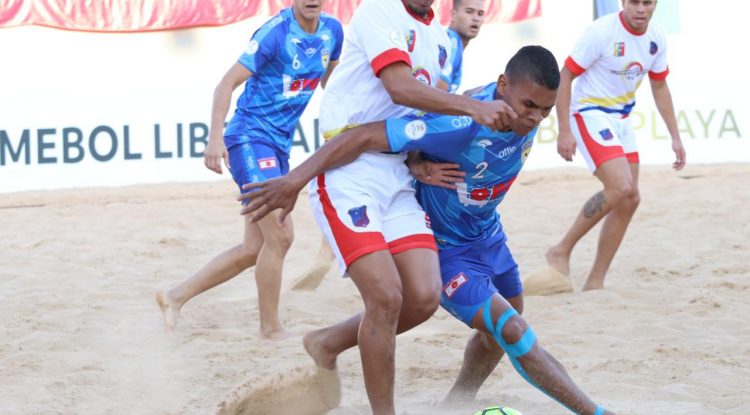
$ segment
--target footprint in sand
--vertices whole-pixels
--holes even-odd
[[[341,385],[337,371],[317,367],[313,368],[298,368],[286,374],[270,379],[251,379],[233,390],[223,401],[218,404],[216,415],[322,415],[339,406],[341,398]]]

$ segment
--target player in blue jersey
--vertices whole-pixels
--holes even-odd
[[[221,175],[223,161],[240,189],[244,184],[259,182],[286,174],[294,129],[317,86],[325,84],[340,56],[343,40],[342,26],[334,17],[320,13],[324,0],[294,0],[292,7],[283,10],[256,31],[243,54],[222,78],[214,93],[209,141],[203,159],[207,168]],[[280,228],[274,217],[254,223],[244,220],[244,242],[220,254],[195,274],[174,288],[157,292],[157,300],[164,314],[165,326],[170,330],[176,323],[180,309],[189,299],[234,277],[247,268],[256,265],[255,276],[259,302],[260,330],[263,337],[273,339],[289,337],[279,318],[278,310],[283,260],[293,240],[293,226],[289,217]],[[235,115],[223,130],[233,90],[244,83],[246,87],[237,101]]]
[[[271,211],[280,208],[282,218],[292,209],[299,191],[305,183],[322,171],[345,164],[364,151],[422,151],[429,160],[456,163],[468,174],[454,191],[438,186],[418,185],[417,197],[429,216],[438,245],[443,287],[441,305],[460,320],[477,331],[467,346],[462,372],[473,371],[474,379],[460,378],[452,392],[455,396],[472,397],[496,365],[502,350],[507,354],[515,369],[530,383],[575,413],[601,415],[611,413],[589,399],[572,381],[559,362],[540,346],[533,331],[513,308],[522,308],[522,289],[517,266],[505,243],[506,238],[496,209],[520,171],[531,149],[537,128],[553,107],[560,79],[556,60],[549,51],[539,46],[528,46],[521,49],[510,61],[497,81],[479,90],[473,97],[481,101],[504,100],[518,116],[507,131],[494,131],[473,121],[470,117],[430,114],[421,117],[414,115],[364,125],[345,132],[325,145],[285,177],[245,187],[257,191],[242,212],[254,215],[252,220],[258,220]]]
[[[463,54],[470,41],[477,36],[484,20],[485,11],[484,0],[454,0],[451,12],[451,21],[449,27],[445,30],[450,40],[451,50],[449,56],[451,57],[450,61],[444,68],[441,74],[438,87],[453,93],[457,91],[460,85],[462,77],[462,72]]]

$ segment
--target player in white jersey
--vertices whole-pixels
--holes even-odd
[[[424,213],[416,201],[404,155],[370,152],[362,155],[349,165],[327,172],[311,182],[310,195],[314,215],[340,263],[362,294],[365,311],[339,324],[309,333],[304,338],[305,348],[319,366],[333,370],[338,354],[359,344],[366,387],[374,415],[394,414],[395,335],[413,327],[429,318],[440,304],[440,282],[435,243]],[[482,124],[502,129],[515,114],[501,101],[481,102],[435,89],[443,67],[449,58],[449,43],[431,8],[433,0],[363,0],[350,22],[340,64],[332,74],[321,104],[320,124],[325,136],[329,138],[351,126],[410,113],[415,109],[448,114],[467,115]]]
[[[673,150],[677,157],[672,167],[677,171],[685,166],[685,152],[677,126],[671,95],[666,80],[669,71],[666,56],[666,36],[664,30],[649,21],[656,7],[656,0],[622,0],[623,11],[602,17],[589,26],[567,60],[561,72],[561,83],[556,104],[559,126],[558,151],[564,159],[571,161],[576,149],[583,155],[591,171],[602,183],[604,188],[587,201],[572,226],[559,242],[547,251],[546,258],[550,266],[568,276],[570,271],[570,255],[576,243],[604,217],[604,221],[600,234],[595,261],[582,290],[603,289],[604,278],[640,200],[638,188],[639,160],[635,134],[627,117],[635,104],[635,92],[645,77],[649,77],[654,100],[671,136]],[[571,85],[575,78],[576,82],[571,98]]]

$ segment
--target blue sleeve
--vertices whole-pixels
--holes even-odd
[[[344,40],[344,36],[343,29],[340,22],[338,20],[334,20],[337,29],[334,30],[336,38],[336,45],[332,53],[330,61],[334,61],[339,60],[342,50]]]
[[[256,73],[262,68],[275,56],[277,49],[277,31],[266,27],[262,27],[255,32],[245,51],[243,52],[238,61],[250,71]]]
[[[482,127],[467,116],[455,116],[429,113],[423,116],[414,115],[386,120],[386,133],[391,151],[400,152],[419,150],[429,154],[449,160],[458,155],[475,136]]]

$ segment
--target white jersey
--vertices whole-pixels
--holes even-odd
[[[597,110],[626,117],[635,105],[635,93],[647,72],[651,79],[664,80],[669,72],[667,62],[667,36],[662,28],[650,21],[647,31],[642,34],[636,34],[627,27],[622,17],[622,13],[613,13],[597,20],[589,26],[565,62],[565,67],[574,74],[578,75],[571,99],[571,114],[582,111]]]
[[[413,15],[400,0],[363,0],[355,12],[349,26],[340,63],[333,72],[325,90],[320,113],[320,126],[324,134],[347,126],[382,120],[389,117],[396,117],[412,113],[414,109],[394,104],[378,77],[380,71],[388,65],[398,62],[404,62],[410,66],[414,77],[430,86],[436,86],[443,68],[449,60],[450,41],[431,10],[426,19]]]

